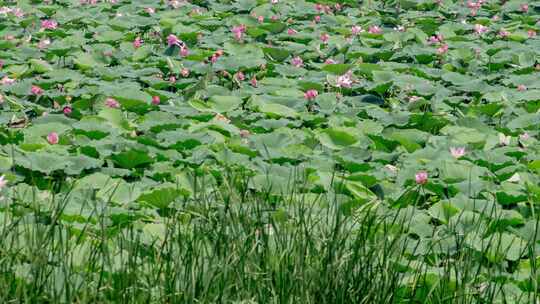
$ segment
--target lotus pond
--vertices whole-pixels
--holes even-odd
[[[0,1],[0,303],[540,303],[539,271],[540,147],[540,1],[512,0],[391,0],[387,1],[221,0],[163,1],[92,0]]]

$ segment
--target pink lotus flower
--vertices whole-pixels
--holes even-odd
[[[273,21],[278,21],[279,20],[279,16],[278,15],[274,15],[269,18]]]
[[[15,83],[15,79],[9,78],[8,76],[4,76],[0,82],[3,85],[10,85],[14,83]]]
[[[525,85],[521,84],[517,86],[517,90],[521,92],[526,91],[527,89],[527,87]]]
[[[263,23],[264,21],[264,16],[258,16],[257,19],[259,23]]]
[[[159,96],[152,96],[152,104],[155,105],[159,105],[161,103],[160,98]]]
[[[420,185],[423,185],[427,183],[428,179],[428,173],[424,171],[419,171],[421,172],[416,173],[415,178],[416,183]]]
[[[25,14],[23,10],[19,8],[14,8],[11,13],[18,18],[20,18],[24,17]]]
[[[180,73],[183,77],[188,77],[190,73],[189,69],[185,68],[183,68]]]
[[[54,30],[56,29],[58,25],[56,21],[47,19],[41,21],[41,28],[43,29]]]
[[[436,36],[432,36],[428,38],[428,44],[434,44],[439,43],[439,41],[437,37]]]
[[[242,129],[244,130],[240,130],[240,135],[242,138],[246,138],[251,134],[250,131],[246,130]]]
[[[528,30],[528,37],[531,38],[535,37],[537,35],[536,31],[532,30]]]
[[[314,22],[316,23],[320,22],[321,18],[319,15],[316,15],[314,18]]]
[[[507,38],[510,34],[510,32],[506,30],[502,29],[499,32],[499,37],[503,38]]]
[[[316,4],[315,5],[315,10],[319,11],[319,12],[323,10],[323,5],[318,3]]]
[[[419,96],[413,95],[408,98],[410,103],[416,102],[417,101],[421,99]]]
[[[437,53],[440,55],[442,55],[448,52],[449,47],[448,44],[444,44],[442,45],[438,48],[437,49]]]
[[[359,33],[364,32],[364,31],[361,26],[360,26],[355,25],[351,27],[351,31],[353,35],[358,35]]]
[[[384,166],[386,169],[393,173],[397,173],[398,169],[397,167],[390,164],[388,164]]]
[[[477,10],[481,8],[481,3],[477,2],[469,1],[467,3],[467,7],[472,10]]]
[[[188,46],[183,45],[180,47],[180,51],[179,53],[181,57],[185,57],[189,55],[189,51],[187,47]]]
[[[217,113],[214,118],[218,121],[223,122],[227,124],[230,123],[230,120],[226,117],[223,115],[219,113]]]
[[[329,58],[327,59],[326,59],[324,63],[327,64],[336,64],[336,61],[330,58]]]
[[[476,34],[480,35],[487,32],[488,31],[488,27],[484,26],[480,24],[475,24],[474,26],[474,30]]]
[[[38,49],[44,49],[48,47],[51,43],[50,39],[47,38],[42,40],[38,43],[38,46],[37,44]]]
[[[253,87],[257,87],[258,83],[258,82],[255,76],[254,75],[250,81],[250,83]]]
[[[348,72],[342,75],[337,78],[337,85],[338,87],[347,88],[351,88],[353,83],[351,77],[353,72],[349,71]]]
[[[519,135],[519,139],[522,141],[526,141],[530,139],[530,135],[526,132],[523,132],[525,133]]]
[[[176,9],[184,5],[185,4],[184,1],[172,0],[170,2],[169,0],[169,5],[172,7]]]
[[[7,180],[5,179],[5,175],[1,175],[3,176],[0,176],[0,189],[4,188],[7,184]]]
[[[115,99],[110,97],[105,100],[105,105],[110,108],[119,108],[120,106],[119,102]]]
[[[428,39],[428,43],[430,44],[434,44],[441,43],[443,42],[444,38],[441,34],[437,34],[437,35],[432,36]]]
[[[500,17],[499,15],[495,15],[490,19],[494,22],[495,22],[499,21]]]
[[[327,42],[328,44],[329,36],[327,33],[323,33],[322,35],[321,33],[320,39],[322,42],[326,44]]]
[[[295,30],[291,28],[290,28],[287,30],[287,34],[291,36],[293,35],[297,35],[295,34],[299,33]]]
[[[7,15],[7,14],[12,12],[12,9],[8,7],[4,6],[2,7],[0,7],[0,15]]]
[[[304,93],[304,98],[309,101],[313,100],[318,96],[318,92],[312,88]]]
[[[151,7],[147,7],[146,9],[145,7],[145,12],[149,14],[153,14],[155,13],[155,9]]]
[[[0,69],[2,69],[4,65],[4,61],[2,60],[0,60]]]
[[[372,34],[380,34],[382,33],[382,29],[378,26],[377,25],[373,25],[369,27],[368,32]]]
[[[70,115],[72,113],[72,109],[71,106],[65,106],[63,109],[63,113],[66,115]]]
[[[270,0],[271,4],[276,4],[280,1],[276,0],[271,0],[271,2]]]
[[[235,74],[235,78],[239,81],[243,81],[245,80],[245,76],[243,72],[240,71]]]
[[[134,41],[133,42],[133,47],[136,48],[136,49],[141,47],[143,43],[143,41],[140,37],[136,37]]]
[[[298,57],[300,56],[296,56],[291,59],[291,64],[296,67],[301,67],[303,66],[303,62],[302,58]]]
[[[332,9],[329,5],[325,5],[323,8],[324,13],[328,14],[332,13]]]
[[[31,93],[34,95],[38,96],[43,94],[44,92],[44,90],[38,86],[34,85],[32,85],[31,89]]]
[[[238,26],[234,26],[231,30],[234,34],[235,39],[238,41],[242,40],[244,34],[246,30],[246,26],[243,24],[242,24]]]
[[[526,3],[520,5],[520,9],[523,13],[527,13],[529,9],[529,5]]]
[[[52,132],[47,135],[47,140],[49,144],[53,145],[58,144],[59,140],[59,137],[57,133],[56,132]]]
[[[451,155],[455,158],[457,159],[465,155],[465,148],[463,147],[451,147],[450,150]]]
[[[169,77],[169,81],[171,84],[175,84],[177,79],[176,78],[176,77],[172,75],[172,76]]]
[[[340,3],[336,3],[335,2],[334,7],[336,11],[340,11],[342,8],[341,4]]]
[[[172,34],[169,34],[167,38],[167,42],[169,47],[175,45],[179,46],[183,45],[183,43],[176,35]]]
[[[240,137],[244,139],[243,141],[246,143],[247,143],[246,137],[247,139],[251,134],[252,133],[247,130],[240,130]]]

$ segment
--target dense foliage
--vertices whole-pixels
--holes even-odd
[[[366,0],[316,3],[297,0],[92,1],[0,1],[0,301],[45,302],[280,303],[535,303],[538,299],[540,172],[540,41],[540,1]]]

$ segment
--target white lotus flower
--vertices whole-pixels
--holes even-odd
[[[506,146],[510,144],[511,136],[507,136],[502,133],[499,133],[499,141],[500,145]]]
[[[517,173],[515,173],[506,181],[516,183],[520,181],[521,179],[520,180],[520,175]]]

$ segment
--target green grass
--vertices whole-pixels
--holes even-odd
[[[504,267],[517,267],[511,263],[487,261],[484,255],[466,241],[490,226],[481,227],[478,220],[468,227],[466,219],[459,219],[452,224],[444,225],[431,236],[418,237],[418,218],[413,208],[389,209],[380,203],[353,204],[341,201],[338,195],[297,194],[294,190],[281,197],[240,190],[248,181],[235,177],[227,185],[237,185],[196,193],[192,199],[171,203],[172,208],[159,210],[163,222],[149,222],[138,209],[130,213],[116,213],[112,203],[89,199],[85,202],[91,210],[90,222],[65,216],[63,212],[71,197],[52,197],[44,204],[37,200],[26,205],[18,201],[4,202],[4,212],[0,213],[0,302],[5,303],[533,303],[538,294],[536,260],[530,260],[530,273],[523,273],[517,282],[532,292],[526,293],[508,289],[507,279],[497,274]],[[489,242],[493,249],[501,244],[493,237]],[[523,252],[534,251],[532,244],[528,243]]]

